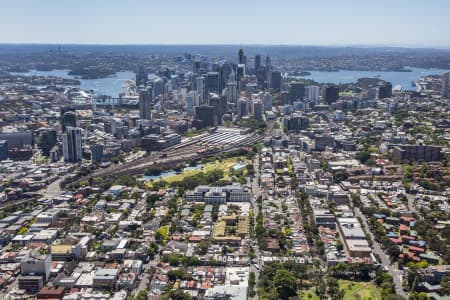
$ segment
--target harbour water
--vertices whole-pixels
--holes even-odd
[[[93,90],[98,95],[104,95],[114,97],[118,97],[119,93],[123,92],[122,88],[126,80],[135,79],[135,73],[130,71],[125,71],[117,72],[115,75],[103,78],[93,79],[81,79],[76,77],[78,76],[69,75],[70,70],[62,69],[56,69],[49,71],[44,71],[32,70],[28,72],[22,73],[18,73],[12,72],[10,73],[15,75],[34,76],[54,76],[63,78],[74,79],[76,78],[80,81],[81,85],[77,86],[84,90]]]
[[[336,72],[314,71],[309,71],[311,75],[299,77],[300,78],[311,79],[320,83],[331,83],[335,84],[356,82],[360,78],[366,77],[370,78],[374,78],[376,77],[391,82],[393,86],[401,85],[404,90],[416,90],[410,83],[416,81],[420,78],[429,75],[441,75],[450,70],[438,69],[408,68],[411,72],[391,72],[369,71],[357,71],[343,70]]]
[[[311,79],[320,83],[331,83],[335,84],[344,83],[356,82],[357,79],[365,77],[376,77],[391,82],[393,86],[401,85],[404,90],[415,90],[411,83],[416,81],[421,77],[429,75],[440,75],[450,70],[437,69],[409,68],[411,72],[391,72],[369,71],[358,71],[342,70],[337,72],[317,71],[310,71],[311,75],[299,77],[300,78]],[[80,88],[87,90],[94,90],[99,95],[105,95],[113,97],[117,97],[122,91],[124,81],[131,79],[135,79],[135,73],[130,71],[120,71],[113,76],[96,79],[79,79],[81,83]],[[61,70],[43,71],[32,70],[25,73],[11,73],[13,74],[29,76],[54,76],[74,79],[76,76],[69,75],[69,70]]]

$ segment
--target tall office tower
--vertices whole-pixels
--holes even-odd
[[[209,93],[214,93],[218,94],[219,92],[219,73],[217,72],[208,72],[206,75],[205,82],[206,80],[206,92]]]
[[[245,66],[246,62],[246,57],[245,57],[243,49],[242,48],[240,49],[239,50],[238,56],[239,54],[238,60],[238,64],[244,64]]]
[[[247,83],[245,87],[246,91],[246,97],[250,99],[255,92],[257,88],[257,84],[253,83]]]
[[[241,78],[246,75],[246,69],[245,64],[239,64],[237,65],[237,69],[236,76],[237,74],[237,79],[239,82]]]
[[[180,76],[178,75],[172,75],[170,81],[169,81],[172,85],[172,89],[178,89],[181,87],[179,86],[180,80]]]
[[[222,118],[225,113],[227,110],[227,100],[226,96],[219,96],[215,94],[214,94],[210,97],[209,102],[209,106],[215,107],[214,108],[214,113],[217,121],[216,124],[221,126],[222,122]]]
[[[242,89],[241,88],[241,79],[245,76],[246,72],[245,64],[238,64],[237,67],[237,71],[236,73],[237,77],[238,90]]]
[[[38,141],[38,145],[42,150],[42,151],[45,156],[49,156],[51,149],[56,145],[57,141],[57,133],[55,129],[51,128],[42,128],[44,129],[40,129],[40,136]]]
[[[103,154],[104,146],[100,144],[96,144],[91,147],[91,161],[94,162],[101,162],[103,159]]]
[[[299,113],[294,113],[290,116],[285,117],[285,126],[287,127],[288,131],[300,132],[300,131],[308,128],[309,126],[309,119],[305,116]]]
[[[305,96],[305,86],[303,83],[295,82],[291,82],[289,85],[289,100],[291,103],[297,101],[303,101],[303,99]]]
[[[8,141],[6,140],[0,140],[0,161],[5,160],[8,158]]]
[[[216,126],[217,124],[217,117],[214,112],[215,112],[215,108],[211,106],[197,106],[199,107],[195,107],[195,117],[197,120],[201,122],[201,128],[208,127]]]
[[[214,62],[211,67],[211,71],[215,72],[219,72],[220,70],[219,71],[220,66],[218,62]]]
[[[335,86],[331,85],[333,86],[324,86],[322,92],[322,100],[329,104],[335,102],[339,99],[339,87]]]
[[[192,71],[195,75],[196,74],[200,73],[201,67],[202,65],[200,61],[199,60],[195,60],[194,62],[193,60],[192,67]]]
[[[392,97],[392,85],[390,82],[386,82],[379,86],[378,91],[378,97],[379,99],[390,98]]]
[[[165,87],[164,79],[159,77],[153,81],[153,98],[155,98],[161,95],[164,95]]]
[[[255,73],[257,81],[258,86],[261,87],[267,87],[268,89],[266,78],[266,70],[265,66],[260,66],[256,71]]]
[[[273,68],[270,57],[268,56],[266,56],[266,60],[265,71],[266,73],[265,78],[266,85],[269,90],[272,86],[272,74]]]
[[[219,93],[222,93],[223,89],[225,88],[228,81],[230,77],[233,73],[233,69],[232,65],[228,62],[225,62],[220,66],[219,71]]]
[[[281,91],[282,83],[282,76],[280,71],[272,71],[271,75],[272,81],[271,80],[271,85],[270,87],[277,91]]]
[[[269,92],[265,92],[263,95],[263,110],[266,111],[271,111],[272,109],[272,96]]]
[[[189,92],[188,92],[186,96],[186,108],[188,111],[192,111],[195,106],[199,106],[199,97],[197,91],[193,90]]]
[[[280,94],[280,103],[283,105],[288,105],[290,103],[289,98],[289,92],[287,91],[282,91]]]
[[[235,80],[234,81],[234,76],[231,76],[227,83],[226,88],[226,93],[227,101],[231,103],[236,104],[238,99],[238,93],[237,84]]]
[[[81,128],[75,127],[67,127],[66,132],[63,136],[63,154],[65,162],[79,162],[82,158],[82,143]]]
[[[145,85],[148,79],[148,74],[145,70],[144,67],[141,66],[136,73],[136,86]]]
[[[448,93],[449,79],[449,72],[445,72],[442,76],[441,79],[441,97],[448,97]]]
[[[240,98],[238,101],[238,117],[239,119],[247,115],[248,113],[248,99],[246,98]]]
[[[271,61],[271,60],[270,56],[266,56],[266,66],[272,66]]]
[[[307,96],[310,101],[314,102],[318,102],[319,100],[319,96],[320,90],[319,86],[309,85],[311,86],[307,86],[306,91],[307,89]]]
[[[255,73],[257,73],[257,72],[261,66],[261,55],[257,54],[255,57],[254,62],[255,65],[254,66]]]
[[[199,99],[199,103],[196,105],[194,103],[194,106],[196,106],[202,105],[206,103],[207,99],[206,94],[205,81],[205,77],[198,77],[195,79],[197,95]]]
[[[261,121],[262,119],[263,111],[263,107],[262,103],[260,99],[256,99],[252,101],[252,113],[254,117],[256,120]]]
[[[69,127],[67,126],[76,127],[76,116],[75,112],[71,111],[68,111],[63,114],[61,123],[62,127],[62,131],[65,132],[67,127]]]
[[[139,91],[139,108],[140,118],[143,119],[151,120],[151,109],[153,97],[153,92],[151,87],[147,87],[144,89]]]

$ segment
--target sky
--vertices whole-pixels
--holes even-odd
[[[450,0],[220,0],[46,0],[0,0],[0,43],[109,44],[272,44],[313,45],[371,45],[450,48]]]

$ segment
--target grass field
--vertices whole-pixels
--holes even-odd
[[[315,292],[315,288],[312,288],[308,290],[303,292],[300,297],[301,300],[320,300],[319,296],[317,296]]]
[[[339,288],[345,292],[344,300],[381,300],[381,296],[376,286],[371,282],[360,282],[344,280],[339,280]],[[321,299],[315,294],[315,287],[310,289],[302,292],[300,299],[303,300],[317,300]]]
[[[183,180],[187,176],[191,176],[197,174],[201,172],[205,172],[217,169],[223,170],[225,179],[229,178],[230,168],[232,167],[241,161],[248,163],[245,157],[234,157],[232,158],[228,158],[220,161],[216,160],[215,162],[211,162],[204,164],[202,169],[186,170],[182,174],[177,174],[163,178],[164,181],[170,183]],[[158,182],[159,179],[147,182],[147,186],[150,188],[153,182]]]
[[[35,157],[33,161],[34,163],[39,164],[43,164],[48,162],[48,158],[44,156],[37,156],[39,157]]]
[[[381,300],[381,296],[376,286],[371,282],[359,282],[344,280],[339,280],[339,285],[340,289],[344,290],[345,294],[344,296],[344,300],[359,300],[364,299]]]

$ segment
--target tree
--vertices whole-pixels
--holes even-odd
[[[449,295],[450,293],[450,277],[446,276],[443,276],[441,282],[441,293],[444,295]]]
[[[206,254],[209,247],[210,246],[208,241],[204,240],[202,240],[198,245],[197,249],[197,253],[200,255],[204,255]]]
[[[288,297],[296,296],[297,286],[297,284],[295,276],[289,271],[285,269],[281,269],[276,272],[273,282],[274,286],[276,289],[279,295],[280,299],[284,300],[290,298]]]
[[[342,251],[343,249],[343,244],[341,240],[340,239],[336,241],[336,247],[338,251]]]
[[[357,153],[356,152],[355,158],[359,160],[362,164],[366,163],[367,161],[370,157],[370,152],[366,151],[361,151]]]
[[[192,278],[191,276],[186,273],[181,269],[171,269],[167,274],[170,280],[173,281],[177,280],[178,279],[184,280],[188,280]]]
[[[149,255],[151,259],[153,259],[158,251],[158,245],[154,242],[153,241],[147,249],[147,254]]]
[[[347,179],[348,177],[348,173],[344,170],[338,170],[334,175],[335,182],[338,183]]]
[[[344,293],[343,291],[339,289],[339,285],[337,280],[335,278],[331,277],[328,281],[327,283],[328,287],[327,292],[332,298],[334,300],[338,300],[343,299]]]
[[[170,265],[173,266],[178,266],[180,263],[180,259],[178,255],[172,254],[171,254],[168,259]]]
[[[176,289],[178,290],[171,290],[169,295],[171,300],[190,300],[193,298],[187,293],[186,293],[182,290]]]
[[[249,274],[248,285],[249,295],[250,297],[254,297],[255,293],[254,290],[254,286],[256,283],[255,277],[255,273],[254,272],[250,272]]]
[[[147,299],[148,291],[145,289],[140,292],[139,293],[136,297],[132,298],[135,300],[145,300]]]
[[[415,292],[411,292],[409,295],[408,300],[428,300],[430,299],[426,293],[422,292],[419,293]]]
[[[249,278],[248,281],[249,285],[253,285],[252,286],[256,283],[255,278],[255,274],[254,272],[250,272],[249,274]]]

